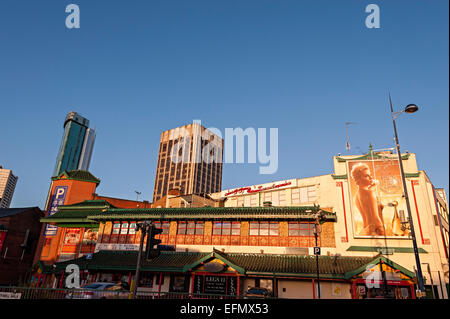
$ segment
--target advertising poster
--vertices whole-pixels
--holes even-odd
[[[80,240],[81,234],[81,229],[79,228],[67,228],[65,232],[64,238],[62,246],[62,253],[75,253],[76,251],[77,246]]]
[[[366,160],[348,161],[348,175],[350,191],[353,228],[355,237],[380,237],[399,238],[403,237],[407,238],[410,234],[404,222],[407,218],[406,202],[403,197],[403,187],[398,159],[393,159],[387,158],[379,160]]]

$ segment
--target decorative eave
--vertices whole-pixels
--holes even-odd
[[[91,215],[86,217],[93,221],[120,220],[147,220],[155,219],[160,220],[164,219],[169,220],[177,220],[200,219],[211,220],[228,219],[232,220],[253,219],[270,219],[274,220],[287,219],[315,220],[315,214],[321,209],[317,206],[313,207],[217,207],[185,208],[158,208],[136,209],[112,209],[108,210],[104,213]],[[331,212],[323,211],[324,215],[324,221],[336,221],[336,214]]]
[[[220,260],[241,274],[245,274],[245,269],[239,266],[234,264],[226,258],[226,255],[215,249],[214,248],[212,253],[202,258],[191,264],[187,265],[183,267],[183,272],[191,271],[193,269],[201,265],[211,259],[216,258]]]
[[[416,172],[418,173],[405,173],[405,178],[419,178],[420,176],[420,172]],[[342,179],[346,180],[348,179],[348,175],[347,174],[341,175],[337,175],[331,174],[332,178],[336,180],[337,179]]]
[[[98,185],[100,183],[100,179],[99,179],[93,175],[88,171],[82,170],[74,170],[69,172],[65,171],[64,171],[60,174],[51,178],[52,181],[63,179],[72,180],[76,180],[94,183]]]
[[[379,155],[379,154],[373,151],[369,151],[369,153],[365,155],[359,157],[351,158],[345,158],[338,156],[336,156],[336,160],[339,162],[355,161],[362,160],[377,160],[386,159],[386,156]],[[402,160],[408,160],[410,156],[409,152],[408,154],[403,155],[401,156]],[[396,156],[395,154],[395,158],[399,158]]]
[[[398,270],[402,273],[410,278],[414,278],[415,274],[412,272],[392,261],[384,257],[385,256],[378,255],[372,261],[365,265],[364,265],[357,269],[347,272],[344,276],[347,280],[353,277],[366,271],[368,265],[376,265],[382,262],[393,268]]]

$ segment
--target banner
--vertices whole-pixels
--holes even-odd
[[[348,161],[347,164],[351,201],[351,207],[354,233],[355,237],[391,237],[389,238],[409,237],[410,233],[407,226],[407,212],[405,199],[403,197],[403,188],[400,169],[398,159],[387,158],[379,160],[364,160]]]

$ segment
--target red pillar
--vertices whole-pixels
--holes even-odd
[[[161,287],[162,276],[162,272],[160,272],[159,282],[158,293],[158,297],[160,297]]]
[[[351,293],[352,299],[356,299],[356,281],[353,281],[352,284]]]
[[[237,298],[239,297],[240,287],[240,277],[238,274],[237,279]]]
[[[315,288],[315,281],[316,280],[312,279],[312,285],[313,295],[313,299],[316,299]]]
[[[195,273],[192,273],[191,289],[191,296],[193,296],[195,283]]]

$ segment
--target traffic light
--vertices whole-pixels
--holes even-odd
[[[158,257],[160,253],[158,247],[154,247],[161,243],[161,239],[155,239],[155,236],[162,233],[164,231],[161,229],[157,228],[153,225],[149,228],[148,233],[146,249],[146,256],[147,260],[149,260]]]

